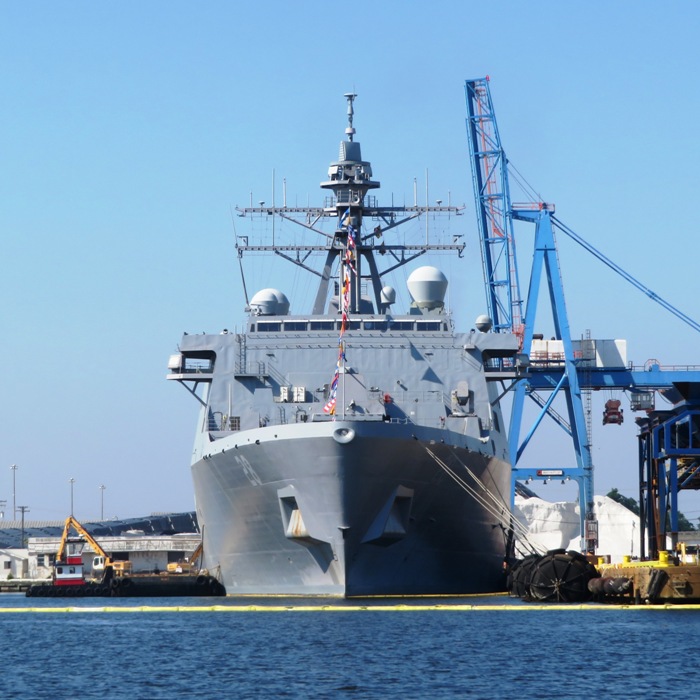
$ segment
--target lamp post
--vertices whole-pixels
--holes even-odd
[[[74,496],[73,487],[76,480],[72,477],[69,479],[70,487],[70,513],[71,517],[73,516],[74,512],[74,505],[73,494]]]
[[[24,534],[25,512],[29,511],[29,506],[18,506],[21,513],[21,535],[20,548],[23,549],[25,545],[24,538]]]
[[[103,484],[99,486],[99,487],[101,494],[101,520],[104,520],[104,491],[107,487]]]
[[[14,464],[9,467],[12,471],[13,477],[13,521],[16,520],[16,509],[17,511],[16,504],[16,470],[18,469],[18,465]]]

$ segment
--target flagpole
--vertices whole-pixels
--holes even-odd
[[[341,341],[342,365],[342,384],[341,389],[342,411],[342,419],[345,420],[345,360],[344,341]]]
[[[338,357],[333,381],[331,385],[328,400],[323,409],[335,422],[337,414],[337,391],[341,371],[343,375],[341,390],[341,396],[342,408],[341,419],[345,420],[345,382],[346,364],[344,335],[349,323],[348,315],[351,306],[350,299],[352,289],[351,278],[351,273],[357,275],[352,263],[356,246],[355,237],[355,231],[350,221],[350,208],[348,208],[340,220],[339,230],[345,226],[347,236],[345,254],[340,256],[339,275],[340,284],[338,297],[339,307],[341,314],[341,324],[338,345]]]

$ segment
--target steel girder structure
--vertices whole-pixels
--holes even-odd
[[[475,202],[480,235],[483,270],[486,289],[488,312],[496,332],[521,332],[522,318],[522,300],[520,294],[511,213],[507,161],[501,143],[490,93],[488,77],[465,82],[465,91],[468,115],[466,119]]]
[[[562,340],[564,348],[564,368],[547,401],[542,404],[539,416],[523,441],[519,444],[525,398],[529,390],[528,380],[522,379],[514,387],[509,436],[511,460],[513,465],[513,498],[517,479],[540,478],[548,470],[519,468],[517,464],[525,448],[545,415],[556,416],[550,405],[560,391],[565,394],[569,421],[558,421],[573,439],[577,467],[566,470],[566,475],[578,482],[581,496],[581,532],[585,532],[585,519],[592,516],[593,496],[593,473],[585,418],[564,301],[563,290],[551,221],[553,207],[538,204],[529,210],[513,209],[510,200],[507,160],[501,143],[487,77],[466,81],[467,126],[475,200],[480,237],[488,309],[495,332],[515,332],[521,335],[525,352],[531,346],[540,285],[543,268],[546,272],[557,340]],[[513,218],[535,223],[535,251],[523,323],[513,225]]]
[[[639,442],[640,520],[640,555],[642,559],[658,557],[659,552],[669,549],[668,537],[672,552],[678,543],[678,490],[700,488],[700,383],[685,382],[675,386],[690,390],[691,397],[670,410],[650,412],[648,416],[637,420],[640,427]]]
[[[535,224],[535,236],[533,262],[528,288],[524,326],[523,342],[526,349],[531,347],[543,272],[546,278],[556,339],[562,342],[564,353],[557,375],[556,383],[548,386],[538,381],[538,388],[551,390],[551,395],[543,405],[533,425],[521,443],[520,439],[525,399],[532,388],[529,378],[521,380],[514,389],[509,432],[510,453],[513,464],[513,492],[516,480],[546,476],[551,470],[524,468],[517,466],[521,456],[542,420],[551,410],[552,401],[561,391],[565,398],[569,422],[557,421],[572,438],[577,466],[565,469],[566,476],[578,483],[580,498],[580,524],[583,541],[582,548],[588,550],[595,549],[595,527],[586,523],[594,523],[593,508],[593,467],[579,379],[566,309],[562,279],[552,227],[552,205],[539,204],[527,209],[523,208],[512,209],[512,217]],[[533,371],[532,376],[543,377]],[[555,375],[550,372],[549,379]]]
[[[676,382],[700,381],[700,372],[693,370],[663,370],[654,364],[645,372],[626,367],[597,367],[575,356],[566,309],[562,281],[553,230],[553,224],[628,281],[697,330],[700,326],[631,276],[555,218],[553,206],[538,202],[531,205],[511,205],[506,158],[501,144],[487,78],[466,81],[467,127],[488,308],[495,332],[515,332],[521,335],[525,353],[531,348],[543,270],[546,276],[556,339],[562,341],[564,356],[557,366],[541,367],[531,366],[528,377],[514,384],[509,437],[510,454],[513,465],[513,498],[516,480],[549,478],[555,472],[575,480],[579,486],[582,549],[593,550],[596,529],[593,513],[593,465],[581,389],[615,389],[639,391],[672,387]],[[524,468],[518,465],[524,450],[545,416],[552,418],[572,438],[577,466],[563,469]],[[531,222],[535,225],[534,255],[523,321],[512,219]],[[527,395],[542,409],[524,439],[520,442],[524,404]],[[552,409],[552,402],[561,391],[565,397],[569,421]],[[536,394],[536,390],[551,391],[546,401]]]

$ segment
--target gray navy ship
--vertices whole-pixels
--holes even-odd
[[[200,404],[192,465],[197,515],[203,533],[205,565],[220,574],[228,595],[402,596],[479,593],[504,589],[504,563],[509,547],[511,469],[505,427],[499,403],[504,387],[518,375],[519,337],[490,331],[489,317],[480,316],[471,331],[457,332],[445,301],[448,280],[439,268],[415,263],[425,253],[462,256],[463,243],[431,241],[426,227],[425,239],[408,245],[399,228],[424,217],[458,215],[459,208],[448,206],[380,206],[374,193],[379,187],[354,135],[354,94],[346,94],[348,122],[337,161],[330,164],[323,207],[252,206],[238,209],[241,217],[275,219],[304,233],[303,244],[278,234],[259,243],[247,236],[237,236],[238,258],[252,253],[283,257],[317,282],[311,310],[297,311],[282,291],[270,285],[246,300],[247,326],[243,332],[184,335],[168,365],[168,379],[182,383]],[[397,310],[397,289],[384,282],[401,274],[412,300]]]

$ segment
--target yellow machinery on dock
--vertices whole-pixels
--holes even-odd
[[[601,575],[602,583],[612,580],[627,579],[632,583],[630,590],[624,594],[624,599],[631,598],[637,602],[655,603],[660,602],[686,602],[700,601],[700,561],[697,552],[689,553],[684,543],[679,543],[677,553],[661,551],[657,560],[643,561],[632,561],[626,556],[622,563],[614,564],[600,564],[596,567]],[[622,600],[623,596],[612,596],[611,600]],[[607,599],[609,595],[603,595]]]

